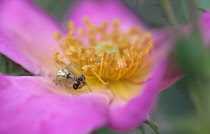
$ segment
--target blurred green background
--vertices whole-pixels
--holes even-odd
[[[209,106],[209,99],[202,99],[205,98],[210,98],[207,90],[209,90],[209,64],[202,64],[209,61],[208,51],[204,51],[202,47],[202,42],[200,39],[200,35],[197,31],[189,38],[182,37],[177,39],[177,47],[175,52],[173,55],[180,63],[184,68],[187,75],[181,80],[172,86],[165,90],[160,93],[159,99],[156,106],[151,114],[151,120],[155,122],[158,127],[161,134],[206,134],[210,133],[208,126],[210,123],[209,119],[208,112],[210,113]],[[124,1],[131,9],[152,28],[159,28],[171,25],[170,19],[164,11],[164,7],[162,2],[169,1],[171,4],[177,20],[178,24],[186,24],[191,22],[190,13],[187,2],[192,2],[192,0],[149,0],[128,0]],[[74,0],[36,0],[35,2],[48,12],[61,21],[64,15],[67,10],[74,2]],[[1,54],[0,57],[0,63],[1,61],[0,72],[9,75],[32,75],[21,67]],[[197,0],[194,8],[193,9],[199,16],[202,12],[196,9],[198,7],[206,10],[210,8],[210,0]],[[103,128],[95,132],[97,134],[106,134],[108,133],[113,134],[115,133],[105,128]],[[147,134],[154,134],[154,132],[148,125],[144,124],[145,132]],[[133,131],[121,134],[127,134],[131,133],[134,134],[141,133],[139,128]],[[194,43],[194,47],[191,47],[193,43]],[[187,45],[191,43],[191,46]],[[200,46],[197,44],[201,44]]]

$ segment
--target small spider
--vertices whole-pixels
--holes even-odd
[[[79,89],[80,89],[84,86],[87,86],[89,88],[90,92],[92,92],[88,85],[87,84],[85,80],[85,76],[83,74],[81,75],[74,71],[74,69],[72,67],[78,68],[82,73],[82,69],[78,66],[72,63],[71,63],[68,65],[66,65],[66,64],[62,62],[58,62],[58,64],[63,68],[59,70],[58,71],[58,72],[55,80],[53,81],[57,84],[55,85],[59,84],[63,86],[65,90],[66,88],[69,84],[72,84],[72,88],[76,90]]]

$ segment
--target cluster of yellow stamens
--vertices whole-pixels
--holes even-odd
[[[96,26],[91,23],[89,19],[84,20],[85,27],[76,29],[71,21],[68,25],[69,31],[66,36],[62,36],[58,33],[55,34],[56,41],[57,39],[64,54],[64,58],[68,60],[67,62],[77,64],[83,71],[83,73],[87,79],[94,79],[98,80],[104,84],[109,84],[109,82],[128,79],[142,71],[148,64],[149,59],[151,53],[153,49],[153,41],[149,32],[144,32],[139,28],[131,28],[125,32],[120,30],[119,20],[114,20],[110,25],[108,22],[104,22],[101,26]],[[55,63],[60,62],[64,59],[58,57],[58,53],[55,49],[53,58],[55,61]]]

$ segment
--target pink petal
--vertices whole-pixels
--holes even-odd
[[[87,17],[95,24],[99,24],[100,26],[102,22],[106,20],[106,21],[111,22],[114,20],[112,19],[119,19],[121,24],[122,24],[123,28],[128,28],[131,26],[136,26],[143,25],[143,23],[138,19],[139,17],[130,10],[125,4],[122,0],[78,0],[70,11],[69,11],[66,19],[69,20],[74,20],[72,21],[76,23],[76,26],[80,26],[83,25],[83,20],[82,22],[83,17]]]
[[[41,73],[47,75],[48,72],[52,72],[56,68],[53,66],[52,54],[53,56],[53,49],[58,49],[58,46],[56,42],[53,37],[53,32],[57,31],[61,31],[58,26],[56,22],[52,19],[45,13],[41,11],[39,7],[37,7],[28,1],[4,0],[0,2],[0,27],[1,33],[8,39],[6,40],[11,40],[10,43],[6,42],[3,46],[0,47],[0,52],[4,54],[16,62],[20,64],[30,71],[37,74]],[[29,65],[20,59],[26,59],[32,63],[34,63]],[[35,72],[38,71],[33,69],[38,67],[40,69],[39,72]],[[16,53],[21,53],[21,57],[16,55]],[[14,48],[15,52],[13,53]]]
[[[169,87],[184,77],[184,75],[185,75],[183,70],[182,70],[181,66],[178,65],[178,62],[174,59],[168,58],[168,62],[166,67],[165,72],[163,79],[161,83],[161,86],[160,91],[161,91]]]
[[[131,99],[124,107],[121,107],[116,105],[112,105],[111,110],[110,118],[108,126],[109,127],[116,130],[123,131],[129,130],[138,126],[145,120],[152,107],[156,97],[159,92],[159,88],[162,80],[165,68],[165,62],[162,62],[162,63],[158,65],[152,74],[152,78],[150,80],[146,85],[143,91],[143,93],[136,97]]]
[[[167,58],[167,63],[163,79],[161,83],[161,86],[160,91],[165,89],[172,85],[182,78],[183,78],[184,75],[182,70],[180,66],[178,65],[178,61],[175,60],[177,59],[172,58],[171,54],[174,53],[176,45],[175,42],[175,33],[173,33],[173,29],[169,28],[166,28],[162,29],[157,29],[152,31],[154,42],[155,40],[154,49],[154,58],[155,56],[154,62],[158,62],[157,63],[163,59]],[[187,26],[181,26],[180,29],[185,35],[188,35],[190,32],[190,26],[186,25]]]
[[[210,13],[208,12],[204,12],[200,18],[199,20],[199,24],[202,34],[204,42],[206,45],[210,45]]]
[[[0,75],[0,116],[0,134],[47,134],[45,133],[53,134],[75,134],[88,133],[92,132],[105,124],[107,120],[107,106],[109,101],[105,96],[99,95],[92,93],[84,95],[75,96],[63,95],[56,94],[51,91],[56,89],[56,88],[49,79],[43,77],[29,76],[22,76],[17,77],[7,76]]]
[[[13,44],[11,40],[8,39],[5,35],[0,32],[0,53],[2,53],[6,55],[10,58],[14,60],[19,64],[23,66],[23,67],[31,72],[35,72],[33,73],[38,74],[39,71],[40,73],[40,65],[34,63],[29,57],[25,56],[25,54],[18,49],[16,45]]]

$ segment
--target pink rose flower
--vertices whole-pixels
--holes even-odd
[[[167,56],[172,47],[172,34],[168,29],[164,29],[153,31],[150,36],[145,25],[119,0],[100,0],[80,1],[76,3],[72,9],[68,11],[65,20],[67,21],[71,20],[75,25],[70,25],[70,31],[65,30],[50,16],[30,1],[24,0],[19,1],[13,0],[2,0],[0,3],[0,52],[19,64],[32,73],[42,75],[40,76],[10,76],[0,75],[0,133],[7,134],[45,133],[56,134],[90,133],[104,126],[119,131],[128,131],[138,126],[145,120],[153,105],[160,90],[164,89],[177,81],[180,77],[177,73],[168,68]],[[59,52],[60,56],[64,56],[64,63],[68,64],[71,62],[76,64],[82,68],[88,84],[92,91],[92,93],[88,90],[86,86],[75,91],[70,88],[66,88],[60,85],[56,85],[53,81],[56,77],[58,69],[55,65],[60,60],[57,51]],[[105,22],[109,23],[110,29],[116,28],[112,23],[115,19],[119,20],[117,34],[103,39],[98,39],[90,27],[89,32],[82,22],[83,17],[88,17],[91,23],[93,30]],[[89,36],[93,37],[92,47],[99,48],[97,52],[91,52],[95,55],[94,60],[88,59],[89,53],[90,39],[85,41]],[[82,37],[71,32],[81,26],[87,33]],[[145,39],[146,41],[138,40],[135,48],[132,42],[137,37],[141,39]],[[57,36],[60,40],[57,40],[52,36],[54,32],[58,32]],[[138,31],[134,34],[127,34],[133,29]],[[100,38],[103,34],[109,36],[111,32],[102,32]],[[100,52],[109,56],[108,58],[100,56]],[[79,57],[79,50],[85,50]],[[141,27],[141,32],[136,29],[136,27]],[[54,60],[52,59],[53,53],[54,49]],[[86,58],[81,63],[82,58]],[[121,40],[116,36],[122,37]],[[64,42],[69,39],[73,40]],[[63,48],[58,45],[62,44]],[[107,49],[111,46],[111,50]],[[80,42],[80,44],[74,44]]]

